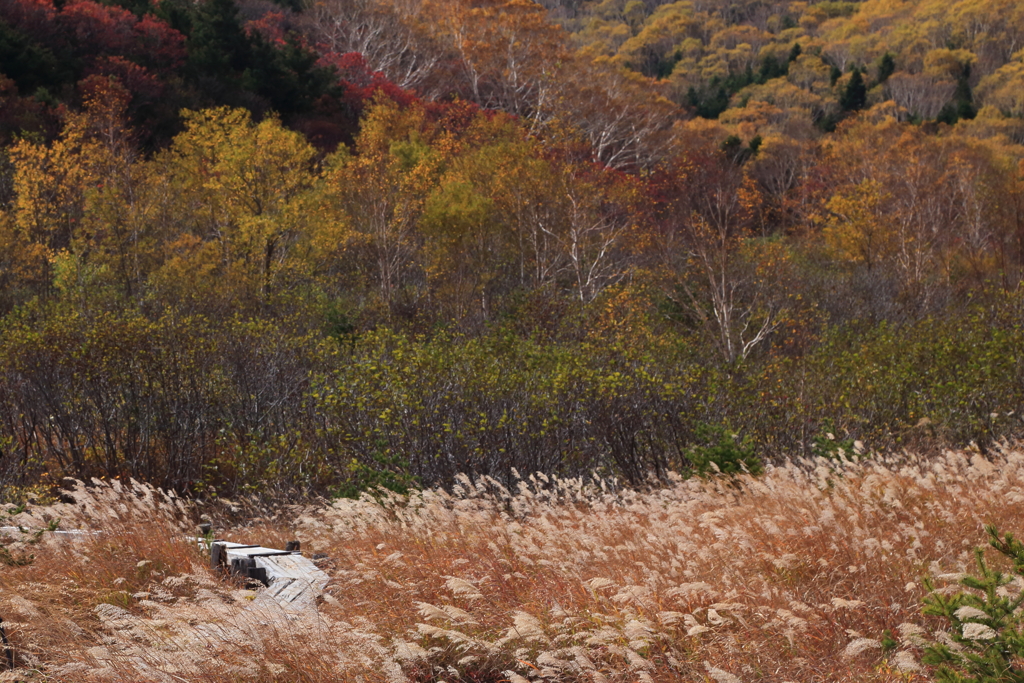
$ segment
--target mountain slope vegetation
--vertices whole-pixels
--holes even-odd
[[[188,493],[356,494],[365,488],[450,484],[461,471],[512,481],[514,470],[575,476],[599,469],[638,484],[716,466],[747,467],[813,454],[974,444],[983,449],[1021,434],[1021,268],[1024,263],[1024,125],[1018,105],[1018,8],[997,2],[562,3],[373,0],[311,4],[221,0],[200,3],[1,0],[0,22],[0,488],[27,492],[65,476],[132,476]]]

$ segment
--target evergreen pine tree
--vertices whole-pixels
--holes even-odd
[[[839,103],[841,107],[844,111],[857,111],[863,109],[866,104],[867,96],[867,90],[860,70],[855,68],[853,71],[850,79],[840,96]]]
[[[238,17],[238,10],[232,0],[204,0],[197,8],[191,22],[192,30],[187,42],[189,76],[195,79],[216,79],[226,84],[236,73],[245,70],[251,59],[250,39],[245,35]]]
[[[895,62],[892,54],[886,52],[880,60],[878,70],[878,78],[877,82],[880,84],[885,82],[895,71]]]

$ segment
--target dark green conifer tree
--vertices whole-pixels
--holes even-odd
[[[853,71],[850,79],[840,96],[839,103],[841,107],[844,111],[859,111],[865,107],[867,99],[867,90],[861,72],[856,67]]]
[[[877,82],[880,84],[885,82],[895,71],[895,62],[892,54],[886,52],[879,61],[878,72],[878,78]]]
[[[232,0],[205,0],[197,6],[191,21],[191,31],[187,43],[188,59],[187,70],[191,78],[200,81],[216,80],[220,86],[228,85],[235,74],[244,70],[251,60],[252,52],[249,38],[242,29],[237,8]]]

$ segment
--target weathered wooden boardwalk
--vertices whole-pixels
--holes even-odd
[[[232,573],[260,581],[267,587],[266,594],[288,611],[295,612],[314,607],[329,580],[329,576],[297,550],[288,549],[284,550],[217,540],[209,541],[199,536],[195,541],[210,550],[212,569],[230,569]],[[56,530],[50,532],[54,537],[74,541],[103,532],[86,530]],[[0,533],[14,534],[26,532],[19,527],[5,526],[0,528]]]
[[[223,541],[212,541],[211,546],[211,568],[228,567],[233,573],[258,580],[267,586],[266,594],[288,611],[300,611],[314,607],[316,601],[329,581],[328,575],[317,567],[311,560],[303,556],[297,551],[283,550]]]

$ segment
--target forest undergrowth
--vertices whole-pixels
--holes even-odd
[[[680,480],[646,491],[621,487],[613,480],[523,478],[512,491],[491,480],[462,478],[451,491],[427,490],[273,510],[222,500],[208,509],[219,537],[274,546],[296,537],[332,579],[316,612],[289,619],[262,595],[213,575],[191,536],[201,510],[134,481],[81,484],[51,505],[4,509],[8,524],[23,529],[6,533],[0,582],[0,612],[16,654],[17,680],[94,681],[594,681],[930,681],[920,657],[926,641],[944,641],[942,620],[921,615],[926,576],[947,594],[974,565],[973,548],[984,543],[987,523],[1012,533],[1024,524],[1024,449],[1005,443],[986,457],[975,451],[946,451],[941,456],[881,455],[855,462],[817,457],[769,467],[763,475]],[[77,537],[52,533],[58,528],[89,530]],[[1019,579],[1006,588],[1019,593]]]

